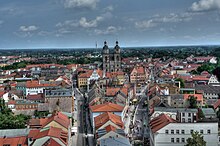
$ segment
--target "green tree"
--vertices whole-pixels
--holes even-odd
[[[216,65],[214,64],[208,63],[206,63],[201,66],[197,68],[197,70],[198,74],[199,74],[204,71],[208,71],[209,73],[213,73],[212,72],[216,67]]]
[[[25,128],[28,121],[31,117],[31,116],[24,115],[22,114],[18,115],[14,115],[12,111],[9,108],[5,107],[1,110],[0,115],[0,129],[16,129]]]
[[[197,108],[197,97],[193,96],[189,96],[188,100],[189,106],[189,108]]]
[[[197,132],[194,132],[190,135],[193,136],[187,139],[187,144],[184,146],[206,146],[206,141],[204,141],[202,134],[198,134],[200,133],[196,131]]]
[[[185,87],[184,80],[180,78],[178,78],[174,81],[179,81],[180,83],[180,87],[183,88]]]

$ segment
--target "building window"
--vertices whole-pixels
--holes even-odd
[[[174,134],[174,130],[171,130],[171,134]]]
[[[176,137],[176,142],[179,143],[180,142],[178,137],[177,139]]]
[[[185,138],[182,138],[182,143],[185,143]]]
[[[185,117],[185,113],[182,113],[182,116]]]
[[[185,118],[182,118],[182,122],[185,122]]]
[[[190,130],[191,135],[193,132],[193,130]]]
[[[167,130],[164,131],[166,132],[164,133],[169,134],[169,131]]]
[[[185,130],[181,130],[181,133],[184,134],[185,134]]]
[[[191,113],[188,113],[188,117],[191,117]]]
[[[203,134],[203,130],[200,130],[200,133]]]
[[[176,134],[179,134],[179,130],[176,130]]]
[[[171,142],[174,143],[174,138],[171,138]]]
[[[220,141],[220,136],[219,138],[219,143]]]
[[[191,118],[188,118],[188,122],[191,123]]]
[[[211,134],[211,130],[209,128],[207,131],[208,134]]]

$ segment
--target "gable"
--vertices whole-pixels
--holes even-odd
[[[52,121],[50,122],[46,125],[43,127],[42,128],[48,127],[52,127],[61,128],[63,131],[68,132],[68,129],[67,129],[63,126],[57,122],[56,121]]]
[[[101,137],[96,140],[99,141],[102,139],[113,137],[123,138],[125,137],[113,131],[111,131]]]
[[[108,121],[99,128],[97,129],[96,130],[97,133],[97,130],[102,129],[103,129],[108,126],[111,125],[118,129],[121,129],[121,127],[120,127],[111,121],[110,120]]]

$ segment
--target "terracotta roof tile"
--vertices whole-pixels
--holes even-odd
[[[42,129],[39,131],[38,132],[34,138],[33,136],[33,139],[37,139],[48,136],[51,137],[57,138],[64,143],[67,144],[68,134],[69,133],[65,132],[60,128],[53,127],[49,127],[49,128]],[[67,140],[64,140],[65,139]]]
[[[95,126],[96,129],[100,128],[100,127],[106,123],[106,122],[111,121],[115,124],[122,128],[124,127],[123,123],[120,116],[114,114],[109,112],[105,112],[107,113],[104,113],[94,118]]]
[[[113,125],[109,125],[105,127],[107,133],[111,131],[116,131],[116,127],[112,126]]]
[[[54,87],[58,86],[54,83],[48,84],[40,84],[39,81],[35,80],[36,81],[27,81],[26,83],[26,87],[29,88],[33,88],[46,87]]]
[[[108,102],[103,104],[98,105],[90,106],[90,108],[92,112],[122,112],[124,108],[125,107],[112,103]]]
[[[52,117],[47,118],[35,119],[31,119],[29,123],[29,125],[32,127],[36,127],[34,126],[39,127],[43,127],[50,123],[50,122],[55,121],[61,125],[68,129],[70,122],[70,121],[67,116],[63,114],[60,112],[55,115],[50,116]]]
[[[189,96],[192,96],[197,97],[197,101],[199,101],[203,102],[203,94],[184,94],[184,100],[190,99],[189,98]]]
[[[5,145],[18,146],[20,144],[23,146],[27,146],[27,137],[26,136],[22,136],[20,137],[16,137],[4,138],[0,138],[0,144],[1,146]]]
[[[176,121],[165,114],[161,114],[161,115],[155,118],[150,121],[150,126],[153,133],[157,132],[159,130],[167,125],[171,123],[176,123]]]
[[[46,126],[48,124],[53,121],[55,121],[63,126],[68,129],[69,125],[70,125],[70,121],[67,116],[63,114],[60,112],[59,112],[55,115],[53,115],[50,117],[48,119],[45,123],[43,123],[42,127]]]
[[[115,96],[116,94],[120,89],[121,88],[110,87],[112,88],[107,88],[106,91],[106,96]]]
[[[28,138],[32,138],[37,136],[37,135],[40,130],[38,129],[31,129],[28,135]]]
[[[216,109],[220,106],[220,99],[218,99],[214,104],[213,106],[215,110]]]

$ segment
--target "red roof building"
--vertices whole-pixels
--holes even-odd
[[[124,128],[124,125],[122,121],[120,116],[114,114],[109,112],[105,112],[107,113],[104,113],[94,118],[95,126],[96,131],[98,129],[105,124],[110,121],[110,122],[119,127],[122,129]]]
[[[108,103],[98,105],[90,106],[90,110],[94,113],[95,112],[122,112],[124,108],[125,107],[112,103],[108,102]]]
[[[0,145],[3,146],[19,146],[19,145],[23,146],[27,146],[28,145],[27,141],[27,137],[25,136],[21,136],[19,137],[12,137],[0,138]]]
[[[161,114],[161,115],[157,117],[152,120],[151,120],[149,124],[150,124],[151,131],[154,133],[156,132],[167,125],[171,123],[176,123],[176,121],[165,114]]]

